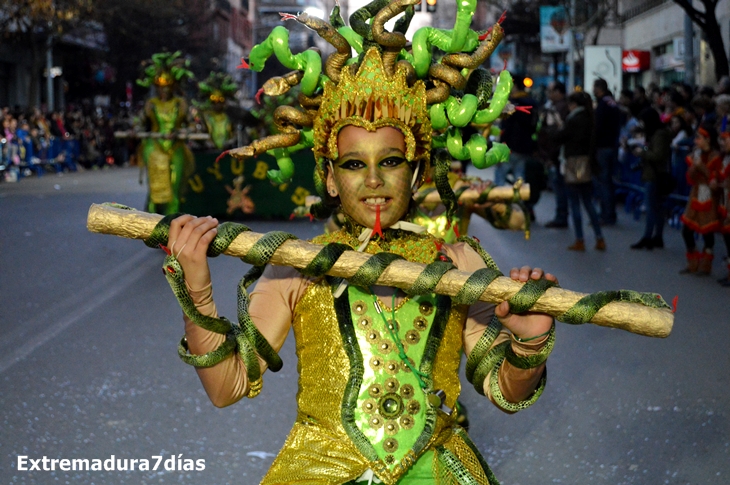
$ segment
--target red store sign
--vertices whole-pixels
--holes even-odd
[[[623,72],[635,73],[650,69],[650,51],[627,50],[622,53],[622,68]]]

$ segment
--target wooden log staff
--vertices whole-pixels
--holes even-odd
[[[511,201],[514,196],[514,190],[513,186],[504,185],[495,187],[487,194],[487,201],[495,202],[506,201]],[[475,189],[466,189],[461,195],[458,200],[463,203],[470,203],[474,202],[480,197],[481,193]],[[521,200],[526,201],[530,199],[530,184],[522,184],[517,190]],[[423,203],[430,204],[440,203],[441,199],[438,193],[435,189],[424,198]]]
[[[600,309],[590,322],[597,325],[621,329],[638,334],[653,337],[667,337],[671,332],[674,316],[671,310],[654,308],[631,302],[612,302]],[[93,203],[88,213],[87,228],[92,232],[115,235],[133,239],[145,239],[149,237],[157,223],[162,219],[161,215],[122,209]],[[301,240],[289,240],[280,246],[269,261],[276,265],[289,266],[300,269],[306,267],[323,246]],[[586,295],[561,288],[554,287],[547,290],[533,306],[532,311],[545,313],[556,317],[563,314]],[[408,289],[426,265],[397,260],[390,264],[377,281],[378,285]],[[507,277],[499,277],[487,287],[479,299],[486,302],[496,304],[509,299],[524,285]],[[371,255],[346,250],[327,274],[338,277],[350,278]],[[436,293],[455,297],[471,273],[454,269],[446,272],[435,288]],[[239,258],[245,256],[263,235],[255,232],[244,232],[238,236],[224,253]]]
[[[146,132],[124,131],[114,131],[114,137],[119,139],[130,138],[136,138],[141,139],[150,138],[154,139],[171,138],[183,140],[209,140],[211,136],[207,133],[180,133],[174,134],[155,132]]]

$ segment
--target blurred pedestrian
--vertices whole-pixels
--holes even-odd
[[[555,141],[561,144],[561,170],[565,181],[568,199],[574,227],[575,242],[567,249],[577,251],[585,251],[580,203],[582,202],[587,213],[596,238],[595,249],[603,251],[606,247],[599,222],[599,218],[592,201],[592,170],[594,151],[594,117],[591,98],[586,92],[574,92],[567,99],[569,111],[564,128],[556,134]]]
[[[614,168],[618,158],[618,143],[621,125],[621,115],[618,105],[610,92],[606,81],[599,77],[593,84],[593,93],[597,101],[595,112],[595,135],[596,159],[598,171],[594,178],[600,203],[600,219],[602,224],[611,225],[615,224],[617,220],[615,205],[615,198],[613,178]]]
[[[723,133],[730,122],[730,94],[722,94],[715,97],[716,128],[719,133]]]
[[[651,103],[646,95],[646,91],[644,87],[640,85],[635,87],[633,95],[633,103],[637,105],[638,112],[639,112],[648,107],[651,107]]]
[[[568,202],[564,179],[560,171],[560,145],[554,141],[556,133],[563,128],[565,120],[569,113],[566,98],[565,84],[558,81],[552,81],[546,89],[548,99],[540,115],[538,135],[538,148],[547,168],[550,183],[555,196],[556,206],[554,218],[544,225],[549,228],[568,228]]]
[[[497,186],[508,184],[507,176],[510,172],[515,180],[519,178],[525,179],[526,162],[535,154],[536,145],[532,138],[536,127],[536,114],[517,111],[503,121],[502,128],[501,141],[509,146],[511,152],[508,162],[497,164],[495,174],[495,182]],[[508,101],[518,107],[525,107],[529,106],[535,109],[537,103],[525,90],[523,77],[515,76],[514,85]]]
[[[689,273],[710,274],[712,265],[715,233],[720,227],[718,208],[722,161],[718,150],[717,133],[712,125],[703,125],[697,131],[695,137],[695,151],[687,157],[687,179],[692,185],[688,203],[681,219],[684,224],[682,234],[686,248],[687,266],[680,273],[685,274]],[[695,240],[695,233],[701,234],[704,242],[703,252],[697,251]]]
[[[669,126],[673,137],[670,145],[671,153],[671,171],[677,184],[677,192],[683,195],[688,194],[689,190],[686,176],[687,166],[685,162],[687,156],[691,151],[694,143],[692,133],[695,131],[686,123],[684,113],[673,116],[670,121]]]
[[[692,99],[691,106],[694,110],[697,118],[698,126],[711,125],[715,125],[717,118],[715,111],[715,102],[710,96],[699,94]]]
[[[645,225],[642,238],[636,243],[631,245],[631,249],[644,249],[663,248],[663,230],[666,218],[664,206],[668,195],[674,188],[675,183],[669,169],[671,156],[671,146],[672,137],[671,133],[661,121],[660,116],[652,107],[640,111],[638,118],[643,128],[646,143],[643,147],[634,147],[635,155],[641,159],[642,182],[644,183],[646,215]]]
[[[725,261],[728,271],[727,275],[717,281],[724,286],[730,287],[730,130],[730,126],[726,126],[726,130],[721,133],[719,137],[719,143],[721,151],[723,155],[721,175],[723,182],[722,203],[720,207],[721,220],[720,225],[720,231],[723,237],[726,248],[726,256]]]

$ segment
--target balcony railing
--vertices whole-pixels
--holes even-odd
[[[659,6],[669,2],[672,0],[646,0],[638,5],[633,6],[627,9],[623,12],[619,14],[619,20],[621,24],[648,11]]]

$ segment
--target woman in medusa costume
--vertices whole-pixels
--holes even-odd
[[[167,214],[178,213],[181,198],[188,178],[194,171],[194,157],[184,140],[176,139],[176,135],[186,121],[188,108],[188,103],[184,98],[176,95],[175,90],[179,82],[193,77],[193,73],[188,69],[189,61],[185,60],[179,51],[174,53],[160,53],[153,55],[144,72],[145,77],[136,82],[143,87],[155,86],[156,96],[149,99],[144,106],[144,117],[151,127],[151,132],[167,136],[143,138],[138,149],[138,156],[147,170],[149,189],[147,204],[147,211]]]
[[[426,281],[416,281],[411,292],[376,285],[377,276],[394,258],[429,264],[437,274],[458,266],[485,279],[497,274],[496,265],[477,243],[468,237],[447,245],[410,221],[415,203],[411,195],[434,163],[434,181],[448,210],[453,214],[455,198],[448,181],[450,158],[467,159],[481,168],[505,159],[509,150],[475,135],[463,144],[460,128],[475,120],[485,124],[502,114],[511,87],[509,73],[503,71],[492,94],[490,77],[475,69],[487,58],[504,34],[498,23],[483,34],[468,29],[476,1],[461,1],[454,30],[419,29],[408,52],[404,35],[416,0],[376,1],[352,14],[347,28],[335,8],[329,23],[306,16],[289,17],[310,26],[338,49],[323,63],[314,49],[293,56],[287,46],[287,31],[281,26],[251,52],[250,67],[259,71],[271,54],[296,72],[267,82],[263,92],[279,94],[300,82],[302,110],[282,106],[275,116],[281,132],[229,153],[244,158],[268,151],[278,158],[280,170],[269,174],[273,180],[286,181],[292,174],[290,151],[311,147],[316,158],[315,182],[323,201],[312,209],[320,217],[340,206],[346,220],[343,229],[313,239],[326,246],[325,256],[301,272],[281,266],[258,267],[239,284],[239,329],[226,336],[232,325],[217,315],[206,254],[211,243],[226,227],[213,218],[177,217],[170,223],[168,276],[185,311],[186,336],[181,345],[183,360],[194,365],[213,404],[223,407],[261,392],[264,369],[278,370],[283,364],[276,353],[293,327],[299,367],[298,417],[282,449],[262,483],[497,484],[496,479],[452,411],[460,392],[459,367],[462,350],[467,356],[466,375],[475,388],[507,413],[524,409],[537,400],[545,386],[545,363],[554,343],[554,321],[549,315],[511,313],[509,301],[495,306],[469,297],[467,287],[454,299],[415,289]],[[348,281],[322,276],[324,268],[346,250],[357,250],[378,256]],[[555,285],[555,277],[525,266],[510,272],[512,279],[545,286]],[[392,33],[385,30],[384,22],[404,12]],[[432,46],[446,52],[440,62],[431,63]],[[476,72],[478,81],[473,92],[464,91]],[[249,299],[246,289],[259,274],[258,284]],[[440,146],[449,154],[434,155]],[[351,59],[352,47],[360,54]]]
[[[201,101],[194,101],[194,106],[198,108],[212,142],[217,149],[222,150],[232,142],[233,134],[231,120],[225,110],[227,101],[233,99],[239,87],[227,73],[211,72],[206,80],[198,83],[199,96]]]

